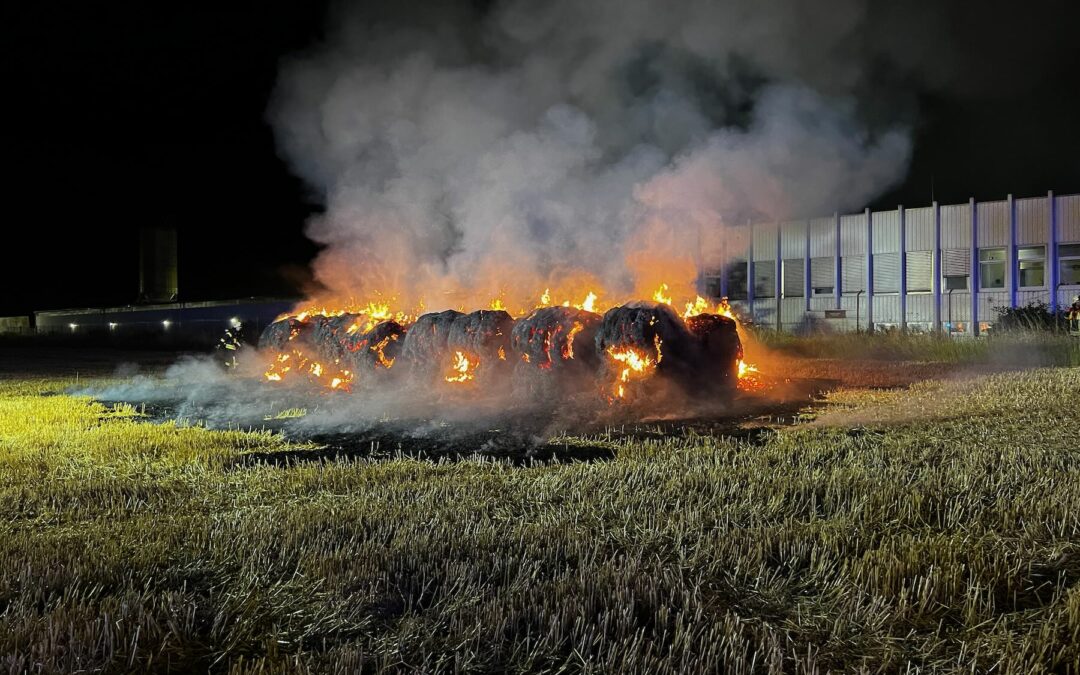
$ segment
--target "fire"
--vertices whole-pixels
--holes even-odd
[[[265,381],[281,382],[291,377],[306,378],[331,389],[349,391],[356,375],[337,364],[314,359],[292,342],[302,334],[302,325],[317,317],[336,317],[347,313],[357,315],[346,330],[347,334],[365,335],[382,322],[393,320],[407,328],[424,310],[424,300],[417,301],[412,309],[397,307],[395,297],[378,294],[362,302],[348,302],[337,305],[313,305],[282,316],[277,319],[291,319],[296,323],[288,333],[289,347],[274,356],[264,373]],[[570,307],[599,314],[611,307],[633,301],[631,297],[606,297],[602,287],[590,287],[596,279],[578,278],[544,288],[542,293],[531,296],[539,302],[520,301],[522,296],[506,296],[501,292],[488,303],[489,309],[505,311],[521,317],[536,308],[557,306]],[[613,390],[616,399],[626,398],[632,381],[649,377],[664,357],[658,339],[655,355],[639,353],[630,348],[608,351],[608,356],[620,365],[618,381]],[[716,304],[697,294],[690,299],[667,283],[661,283],[652,295],[653,301],[673,307],[682,307],[681,317],[686,319],[699,314],[714,313],[739,321],[725,297]],[[456,351],[450,372],[445,378],[447,382],[463,383],[474,379],[478,361],[474,355]],[[363,340],[348,345],[352,350],[370,349],[379,367],[391,368],[396,360],[386,354],[390,341],[399,339],[396,334],[369,345]],[[756,389],[762,386],[757,367],[740,359],[738,366],[739,388]],[[560,357],[564,360],[574,359],[574,339],[585,326],[575,322],[561,342]],[[544,349],[548,354],[547,362],[535,365],[550,368],[555,335],[551,335]],[[507,360],[505,349],[499,349],[498,359]],[[747,338],[739,325],[740,336],[745,342]],[[529,355],[522,355],[522,361],[529,362]]]
[[[669,294],[669,287],[667,283],[662,283],[653,296],[654,301],[664,304],[671,305],[673,300]]]
[[[626,398],[627,387],[631,381],[643,379],[652,374],[655,369],[656,365],[651,356],[640,353],[631,347],[621,348],[608,348],[608,355],[616,362],[622,364],[618,379],[613,389],[614,396],[618,399]]]
[[[575,336],[584,329],[584,325],[579,322],[575,322],[574,325],[568,333],[565,346],[562,355],[564,360],[574,359],[573,344]]]
[[[300,349],[293,348],[290,353],[282,353],[277,355],[264,373],[265,380],[269,382],[283,382],[286,376],[294,372],[302,373],[311,380],[332,390],[351,391],[351,384],[354,378],[353,373],[346,369],[339,369],[337,361],[331,364],[313,360]]]
[[[475,376],[475,369],[478,364],[475,359],[471,360],[461,351],[456,351],[451,368],[450,374],[445,377],[446,381],[452,383],[462,383],[473,380]]]
[[[396,335],[392,335],[384,338],[374,345],[370,347],[371,351],[375,353],[378,363],[385,368],[390,368],[394,365],[395,358],[389,358],[385,355],[384,350],[391,340],[396,341],[399,337]]]

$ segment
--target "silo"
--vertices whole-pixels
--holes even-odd
[[[142,228],[140,235],[139,301],[151,303],[158,302],[172,302],[178,300],[177,234],[175,228],[161,227]]]

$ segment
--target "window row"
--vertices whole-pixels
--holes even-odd
[[[752,280],[755,298],[773,298],[779,290],[781,297],[803,297],[808,280],[811,297],[834,295],[836,278],[834,257],[816,257],[810,259],[809,280],[803,258],[783,259],[778,267],[771,261],[760,261],[750,266],[751,279],[745,263],[732,265],[728,271],[728,296],[735,300],[746,299],[748,282]],[[1047,283],[1046,245],[1017,247],[1016,263],[1017,286],[1021,289],[1045,288]],[[942,288],[944,292],[970,290],[971,254],[970,249],[943,249],[941,262]],[[978,274],[980,290],[999,290],[1007,287],[1008,256],[1006,247],[978,249]],[[907,293],[927,293],[932,291],[933,251],[908,251],[905,260],[904,269]],[[873,255],[873,287],[876,294],[900,293],[900,253],[883,253]],[[842,257],[840,274],[843,295],[866,293],[866,255],[852,255]],[[1058,245],[1059,285],[1080,285],[1080,243]]]

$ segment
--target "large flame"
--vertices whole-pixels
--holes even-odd
[[[612,388],[609,400],[613,401],[627,398],[628,388],[633,380],[640,380],[651,376],[655,370],[658,359],[654,360],[650,355],[642,353],[631,347],[617,348],[613,347],[608,349],[607,354],[615,362],[620,365],[618,377]]]

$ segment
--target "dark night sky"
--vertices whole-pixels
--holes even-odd
[[[316,248],[302,234],[304,219],[317,207],[277,155],[264,112],[281,58],[319,39],[326,11],[316,2],[239,2],[235,3],[25,3],[5,10],[6,82],[4,141],[4,257],[0,269],[0,316],[50,308],[131,302],[137,291],[137,228],[171,222],[180,230],[180,289],[188,300],[294,293]],[[938,201],[945,203],[984,198],[1080,192],[1080,35],[1074,2],[966,3],[993,11],[948,28],[956,45],[993,85],[960,92],[915,88],[916,126],[914,157],[907,182],[871,206],[924,205],[930,202],[931,176]]]

